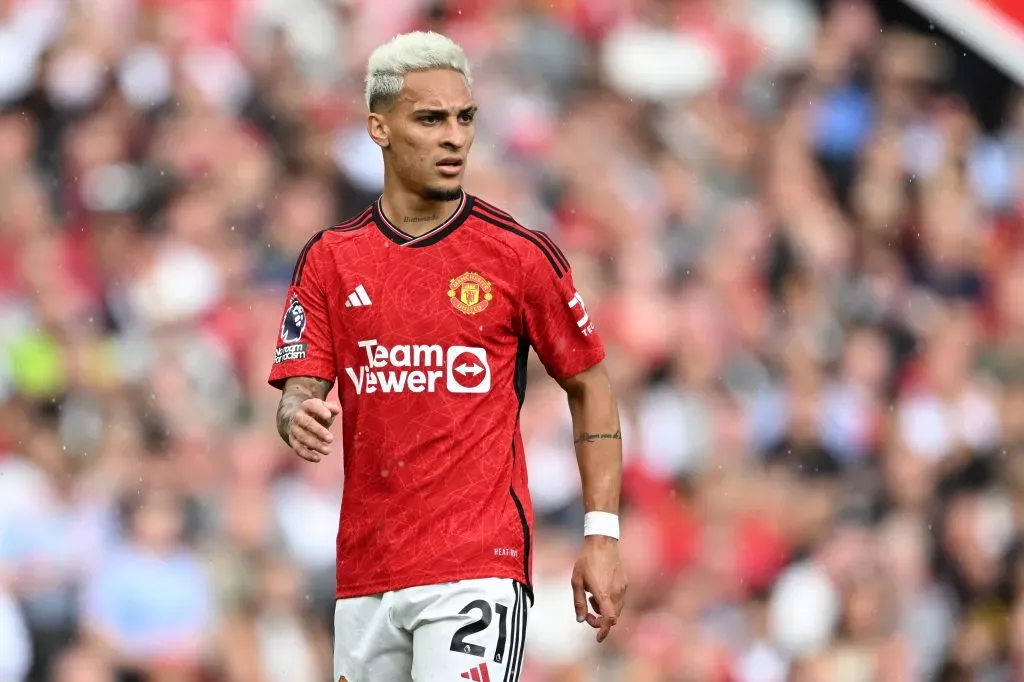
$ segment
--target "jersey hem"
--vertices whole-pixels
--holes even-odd
[[[510,579],[521,583],[526,589],[532,606],[534,600],[532,580],[524,580],[524,576],[511,571],[505,572],[485,571],[466,572],[448,575],[435,579],[410,580],[398,582],[388,582],[378,581],[348,585],[336,588],[335,600],[364,597],[416,587],[432,585],[439,585],[466,580],[471,580],[491,578]]]

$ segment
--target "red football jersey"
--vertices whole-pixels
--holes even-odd
[[[458,209],[442,226],[412,239],[384,218],[378,201],[353,220],[315,235],[301,254],[295,268],[269,383],[280,388],[288,377],[311,376],[339,383],[345,479],[337,545],[337,597],[373,594],[411,586],[485,577],[507,577],[531,585],[531,530],[534,523],[518,419],[526,388],[526,363],[531,346],[553,378],[568,378],[602,361],[605,350],[573,282],[569,261],[546,234],[521,227],[507,214],[465,193]]]

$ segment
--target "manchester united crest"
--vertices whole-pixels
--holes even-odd
[[[453,306],[462,313],[469,315],[474,315],[486,309],[493,297],[491,290],[491,283],[475,272],[467,272],[450,280],[448,295]]]

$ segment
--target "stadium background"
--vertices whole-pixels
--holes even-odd
[[[523,680],[529,682],[1011,680],[1024,673],[1024,98],[1000,72],[903,4],[788,0],[374,0],[0,0],[0,680],[298,682],[328,680],[334,537],[342,476],[337,455],[320,466],[301,465],[273,433],[276,393],[264,384],[295,255],[313,232],[354,214],[380,191],[380,156],[364,135],[361,73],[369,49],[395,32],[431,26],[463,43],[473,62],[481,112],[467,187],[555,237],[574,263],[577,282],[609,346],[609,363],[620,392],[626,460],[622,553],[631,581],[628,609],[606,646],[574,621],[568,578],[580,541],[581,513],[567,408],[557,387],[534,366],[523,421],[536,509],[536,593]]]

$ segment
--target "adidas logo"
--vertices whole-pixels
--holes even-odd
[[[474,682],[490,682],[490,680],[486,663],[482,663],[470,670],[461,674],[461,678],[471,680]]]
[[[345,304],[345,307],[354,307],[371,306],[371,300],[362,284],[359,284],[352,293],[350,293]]]

